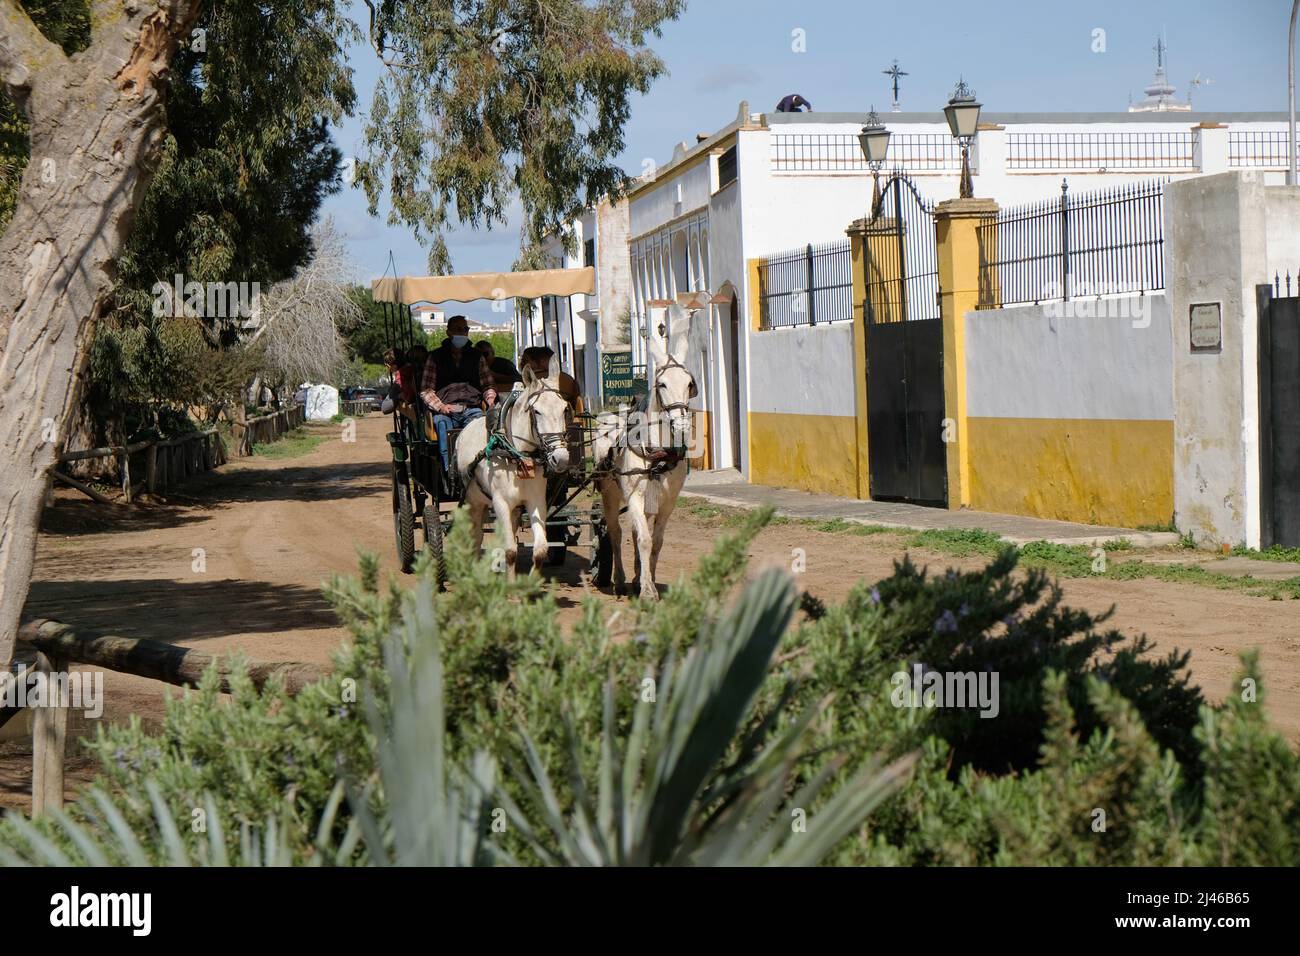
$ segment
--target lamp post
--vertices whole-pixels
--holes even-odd
[[[944,111],[952,136],[960,142],[962,150],[962,169],[959,196],[963,198],[973,198],[973,190],[969,162],[969,148],[977,132],[981,105],[975,98],[974,93],[961,78]]]
[[[873,106],[868,116],[867,123],[862,129],[858,137],[862,152],[873,173],[873,186],[872,217],[874,218],[881,202],[881,195],[879,183],[879,171],[886,158],[890,132],[880,121]]]

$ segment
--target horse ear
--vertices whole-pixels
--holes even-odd
[[[663,341],[658,335],[655,329],[651,329],[647,337],[647,347],[651,358],[655,366],[661,366],[667,362],[668,354],[665,348]]]
[[[532,388],[535,384],[537,380],[536,376],[531,366],[524,362],[521,372],[522,380],[525,388]]]
[[[678,363],[684,364],[689,346],[691,315],[680,303],[674,303],[669,309],[669,330],[668,353]]]
[[[549,381],[557,381],[562,369],[557,355],[552,355],[550,361],[546,378]]]

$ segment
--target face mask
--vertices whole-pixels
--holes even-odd
[[[454,348],[463,348],[469,343],[469,337],[465,335],[454,335],[449,338]]]

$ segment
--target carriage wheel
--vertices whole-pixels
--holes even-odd
[[[608,587],[612,581],[613,558],[611,538],[607,530],[602,527],[596,530],[597,540],[595,551],[589,568],[595,587]]]
[[[441,519],[441,513],[437,500],[433,499],[427,503],[423,513],[422,523],[424,528],[425,548],[430,557],[430,567],[437,590],[445,590],[444,535]]]
[[[403,476],[395,466],[393,473],[393,506],[395,539],[402,572],[411,573],[415,557],[414,518],[410,491]]]

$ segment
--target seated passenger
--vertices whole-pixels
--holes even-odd
[[[519,371],[512,362],[505,358],[496,356],[492,343],[485,338],[474,345],[488,361],[498,394],[512,390],[515,384],[522,381],[522,377]]]
[[[381,406],[381,411],[385,414],[389,414],[404,401],[409,403],[413,397],[413,391],[408,393],[408,389],[403,384],[403,371],[409,372],[406,356],[402,350],[389,348],[385,353],[383,361],[391,383]],[[408,373],[405,378],[408,382],[410,378]]]
[[[545,346],[534,346],[525,349],[521,356],[522,364],[532,368],[535,375],[544,379],[549,372],[550,363],[555,351]],[[558,386],[576,415],[583,411],[583,401],[579,385],[573,377],[562,371],[560,371]]]
[[[461,428],[483,414],[480,403],[495,404],[497,394],[486,357],[469,347],[468,322],[464,315],[450,317],[447,324],[447,338],[439,348],[428,353],[420,382],[419,395],[434,415],[434,421],[444,468],[450,469],[448,434],[453,428]]]

